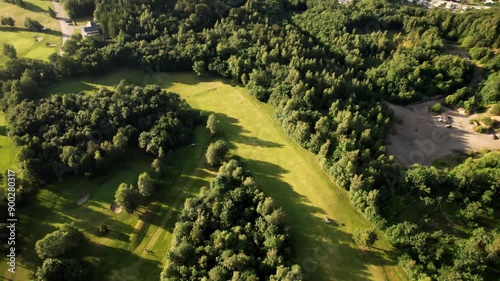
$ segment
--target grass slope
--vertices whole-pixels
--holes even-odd
[[[301,265],[310,280],[403,280],[402,274],[396,265],[388,244],[384,241],[377,241],[376,248],[368,251],[362,251],[354,244],[352,233],[357,228],[370,226],[369,222],[351,205],[348,193],[337,186],[329,178],[317,165],[313,155],[290,140],[273,120],[271,108],[249,96],[243,88],[226,84],[221,81],[211,82],[202,82],[192,74],[159,75],[157,80],[164,81],[168,89],[181,94],[192,107],[217,113],[221,121],[221,126],[228,139],[234,144],[235,153],[241,156],[261,187],[284,209],[293,232],[295,261]],[[327,215],[335,221],[334,226],[328,225],[323,221]]]
[[[60,28],[57,21],[48,15],[48,8],[52,6],[50,1],[34,0],[24,0],[25,4],[24,8],[1,1],[0,4],[0,16],[11,17],[15,20],[15,27],[0,26],[0,48],[3,52],[3,43],[10,43],[16,48],[18,57],[47,60],[50,54],[57,52],[61,44],[61,35],[59,31]],[[25,18],[28,17],[37,20],[44,26],[51,30],[41,32],[34,32],[27,30],[24,26]],[[0,65],[4,64],[8,59],[0,51]],[[34,38],[39,36],[44,38],[38,42]]]
[[[18,258],[15,275],[7,272],[7,265],[4,259],[0,265],[0,276],[8,280],[22,281],[31,280],[30,275],[41,262],[34,251],[34,243],[63,223],[74,222],[77,227],[83,229],[89,242],[80,251],[86,261],[93,264],[97,270],[90,280],[132,280],[158,280],[164,261],[164,253],[169,247],[175,221],[185,199],[198,191],[200,187],[206,184],[210,174],[204,167],[204,153],[209,141],[208,133],[201,126],[196,133],[196,146],[184,147],[171,152],[166,162],[161,184],[151,203],[141,206],[132,214],[123,213],[115,214],[109,208],[114,199],[114,193],[119,183],[123,182],[136,184],[139,173],[145,171],[151,172],[150,164],[153,158],[136,149],[131,149],[127,155],[127,160],[111,169],[107,174],[91,181],[67,176],[61,181],[41,190],[32,198],[27,198],[23,207],[18,213],[19,226],[17,235],[29,234],[20,238],[24,243],[24,250]],[[97,228],[103,222],[111,228],[111,233],[103,237],[97,235]],[[75,203],[81,196],[90,193],[90,199],[80,207]],[[154,251],[154,254],[148,254],[144,251],[145,247]]]
[[[301,265],[310,280],[405,280],[404,274],[396,264],[395,255],[388,243],[381,238],[372,250],[362,251],[353,243],[352,232],[358,228],[371,226],[369,222],[352,206],[347,192],[336,185],[317,165],[313,155],[290,140],[273,120],[271,108],[249,96],[244,89],[210,77],[200,78],[192,74],[152,74],[130,69],[125,69],[104,77],[67,81],[49,90],[47,94],[58,92],[63,93],[78,90],[89,91],[97,85],[111,86],[124,78],[130,78],[137,83],[155,83],[171,91],[179,93],[194,108],[215,112],[219,117],[226,138],[232,143],[235,154],[241,156],[261,187],[284,209],[293,232],[295,262]],[[334,220],[334,225],[328,225],[323,221],[327,215]]]

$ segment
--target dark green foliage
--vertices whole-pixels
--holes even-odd
[[[177,95],[165,92],[156,86],[136,87],[120,83],[113,92],[102,88],[91,95],[57,95],[35,102],[26,100],[11,106],[8,112],[9,130],[20,150],[19,160],[22,167],[44,182],[61,176],[66,173],[71,173],[92,176],[104,171],[109,165],[120,159],[129,145],[137,145],[149,152],[157,154],[160,148],[168,149],[190,142],[194,123],[194,112]],[[15,104],[24,98],[24,96],[37,90],[35,74],[25,72],[19,81],[12,83],[10,94],[5,97],[9,104]]]
[[[167,254],[168,262],[161,275],[161,281],[174,280],[221,280],[284,280],[297,281],[302,280],[301,268],[297,265],[290,265],[289,256],[289,230],[284,221],[284,215],[282,211],[274,206],[271,198],[267,197],[253,184],[253,180],[249,178],[237,161],[231,160],[220,168],[218,175],[211,181],[210,188],[203,188],[198,196],[194,198],[187,199],[178,221],[173,232],[173,239],[171,247]]]
[[[217,166],[221,164],[225,157],[228,151],[228,147],[226,142],[222,140],[218,140],[216,141],[211,143],[208,148],[206,154],[206,159],[208,164],[212,166]]]
[[[485,104],[489,104],[496,103],[500,102],[500,72],[496,72],[491,74],[490,74],[484,84],[479,94],[480,94],[482,100]]]
[[[88,280],[87,277],[88,272],[82,266],[78,261],[69,259],[57,259],[49,258],[44,261],[42,266],[37,269],[36,275],[37,281],[81,281]]]
[[[125,183],[121,183],[118,187],[115,193],[115,203],[119,206],[125,209],[128,213],[132,213],[136,206],[137,196],[138,191],[134,187],[133,185],[129,185]]]
[[[447,276],[464,276],[469,280],[486,280],[490,276],[495,276],[500,260],[496,258],[498,245],[495,239],[498,235],[495,225],[494,211],[499,209],[498,201],[493,200],[500,194],[500,151],[488,152],[476,159],[470,158],[447,173],[432,167],[425,167],[417,165],[405,172],[404,180],[395,184],[406,187],[401,197],[393,198],[388,202],[390,206],[387,211],[394,214],[394,210],[404,210],[403,206],[411,206],[411,210],[407,210],[408,215],[399,218],[406,220],[395,224],[386,229],[387,238],[394,245],[403,250],[405,254],[400,257],[400,263],[412,280],[420,279],[432,276],[438,280],[446,280]],[[463,232],[458,232],[457,224]]]
[[[17,52],[15,48],[12,44],[6,43],[4,43],[3,46],[3,54],[10,59],[16,59],[17,57]]]
[[[11,27],[15,25],[15,20],[11,17],[4,17],[2,16],[0,20],[0,24],[2,25],[6,25]]]
[[[24,22],[25,27],[32,31],[39,31],[41,30],[43,26],[36,20],[34,20],[28,17],[25,18],[25,24]]]
[[[64,224],[60,229],[48,234],[43,238],[36,242],[35,249],[38,255],[41,259],[66,257],[76,248],[80,245],[84,238],[82,233],[77,229],[70,225]]]
[[[71,19],[82,17],[92,16],[95,8],[95,4],[96,0],[62,0],[63,7],[64,7],[68,14]]]

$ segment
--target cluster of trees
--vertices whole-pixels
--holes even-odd
[[[73,226],[68,224],[64,224],[57,230],[48,234],[43,238],[36,242],[35,249],[38,255],[43,261],[43,265],[39,267],[36,273],[36,280],[41,281],[58,281],[62,280],[67,281],[82,281],[87,280],[88,275],[88,271],[78,259],[75,254],[75,250],[82,245],[84,238],[83,234]]]
[[[19,96],[27,93],[27,87],[37,87],[35,82],[24,77],[11,83],[11,92],[4,97],[9,105],[7,113],[9,133],[19,149],[19,159],[23,172],[23,178],[33,184],[40,184],[55,179],[65,173],[72,173],[92,177],[125,155],[125,150],[131,145],[135,145],[158,157],[160,150],[166,150],[190,142],[197,117],[196,113],[176,94],[167,93],[155,86],[140,87],[128,85],[123,81],[112,90],[100,89],[89,95],[74,94],[56,95],[36,101],[23,99]]]
[[[422,204],[424,213],[444,201],[441,189],[435,188],[436,196],[427,196],[427,183],[416,179],[417,168],[407,171],[395,165],[393,159],[385,155],[384,141],[389,129],[392,113],[381,100],[406,103],[437,94],[447,95],[446,104],[465,107],[470,110],[482,105],[498,103],[500,53],[494,51],[500,45],[498,9],[456,13],[395,4],[385,0],[355,1],[348,5],[340,5],[331,1],[310,0],[306,1],[257,0],[237,1],[221,9],[218,1],[136,1],[124,0],[117,3],[97,0],[95,14],[105,32],[113,36],[113,40],[75,36],[64,44],[65,56],[53,55],[48,63],[22,59],[9,60],[0,74],[4,96],[3,106],[21,117],[27,110],[31,116],[38,116],[29,100],[18,107],[19,100],[36,98],[38,88],[63,78],[86,74],[96,75],[123,66],[135,66],[150,70],[165,71],[195,70],[198,74],[211,73],[243,83],[250,94],[274,107],[276,120],[287,134],[299,144],[316,154],[321,167],[349,192],[354,205],[368,218],[384,229],[404,222],[396,216],[415,201]],[[121,105],[118,101],[108,108],[106,95],[102,95],[105,111],[104,115],[98,112],[94,116],[117,117],[122,124],[112,123],[126,136],[135,135],[139,146],[157,155],[161,144],[169,144],[169,136],[178,136],[178,121],[155,123],[148,122],[147,132],[126,129],[135,110],[120,109],[120,115],[111,108]],[[59,122],[41,123],[23,116],[27,129],[38,126],[47,137],[53,136],[58,148],[45,144],[43,134],[38,132],[36,149],[51,147],[51,154],[64,163],[78,166],[95,157],[74,157],[74,135],[60,137],[57,133],[68,129]],[[445,276],[457,256],[439,256],[439,263],[431,259],[403,243],[396,243],[409,255],[408,264],[420,264],[428,276]],[[486,82],[471,86],[474,67],[469,60],[445,53],[446,40],[450,40],[469,48],[472,59],[484,62]],[[449,215],[480,219],[496,209],[476,198]],[[453,269],[463,273],[469,270],[478,278],[491,275],[489,257],[485,263],[488,270],[479,271],[468,264]],[[66,98],[57,96],[50,99],[44,99],[39,103],[58,112],[60,105],[70,106],[72,102],[62,102]],[[435,243],[429,231],[429,238],[411,238],[412,243]],[[19,157],[32,158],[31,150],[23,150]],[[92,117],[96,109],[84,110],[83,116]],[[159,157],[152,165],[160,172],[161,161]],[[108,151],[100,144],[99,155],[107,156]],[[76,151],[88,151],[84,140]],[[110,144],[118,130],[104,139]],[[447,177],[446,184],[450,189],[457,188]],[[360,235],[366,242],[371,235]],[[134,117],[150,114],[141,111]],[[66,120],[68,113],[61,117],[56,113],[59,119]],[[423,231],[432,223],[417,228]],[[18,140],[23,136],[13,130]],[[39,112],[48,115],[49,109]],[[429,175],[437,174],[426,170]],[[479,168],[471,171],[479,173]]]
[[[67,12],[69,17],[72,19],[80,17],[83,17],[92,16],[95,9],[95,0],[62,0],[63,7],[64,7]]]
[[[132,213],[136,207],[138,203],[138,194],[139,194],[145,197],[151,197],[154,191],[155,187],[155,182],[145,171],[139,175],[138,179],[137,186],[131,184],[121,183],[115,193],[115,201],[117,205],[124,208],[128,213]]]
[[[500,209],[500,205],[497,199],[500,194],[500,151],[485,152],[478,157],[470,157],[461,164],[450,170],[440,170],[434,167],[415,166],[406,171],[400,171],[397,177],[393,177],[394,182],[392,194],[387,194],[382,210],[383,216],[390,222],[386,229],[386,235],[391,243],[401,249],[403,253],[399,258],[400,265],[405,269],[412,280],[454,280],[458,278],[465,280],[492,280],[500,274],[500,235],[495,215]],[[406,206],[413,206],[409,210]]]
[[[254,181],[237,161],[230,160],[220,168],[216,177],[211,181],[210,188],[203,188],[198,196],[187,199],[179,219],[174,228],[172,244],[167,254],[168,262],[161,275],[161,280],[271,280],[275,281],[280,280],[297,281],[302,279],[301,266],[290,264],[290,238],[283,211],[275,207],[272,198],[266,196],[259,190]]]

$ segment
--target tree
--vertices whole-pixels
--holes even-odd
[[[216,116],[214,113],[210,114],[207,120],[206,128],[209,130],[212,136],[216,135],[218,133],[219,125],[219,121]]]
[[[48,13],[50,17],[55,18],[56,18],[56,13],[50,6],[48,9]]]
[[[35,245],[35,249],[37,253],[41,259],[54,258],[58,258],[63,257],[79,246],[83,238],[83,234],[77,229],[70,225],[64,224],[60,229],[48,234],[43,238],[37,241]]]
[[[15,25],[15,20],[11,17],[2,17],[0,22],[2,26],[3,25],[6,25],[12,27]]]
[[[12,44],[6,43],[4,43],[3,46],[3,54],[9,58],[10,59],[16,59],[17,57],[17,53],[15,48]]]
[[[358,244],[364,251],[364,249],[369,248],[374,244],[377,239],[377,235],[374,229],[358,229],[353,233],[353,237],[357,245]]]
[[[41,30],[43,26],[37,21],[32,19],[28,17],[26,17],[25,22],[25,27],[32,31],[37,31]]]
[[[206,159],[208,164],[212,166],[215,166],[220,165],[226,155],[228,151],[227,143],[225,141],[221,140],[217,140],[216,142],[212,142],[209,146],[206,153]]]
[[[138,178],[138,189],[140,194],[144,196],[149,197],[151,196],[154,190],[154,183],[150,176],[145,172],[144,172],[140,174]]]
[[[151,166],[157,175],[160,176],[162,171],[161,166],[161,160],[159,158],[155,158],[157,159],[154,159],[151,165]]]
[[[136,191],[132,185],[129,185],[125,183],[121,183],[118,188],[115,194],[115,201],[118,206],[122,207],[129,213],[130,213],[134,210],[136,202],[135,203],[136,195]]]
[[[87,280],[87,270],[84,269],[78,261],[69,259],[59,259],[49,258],[44,261],[42,266],[37,269],[36,275],[37,281],[80,281]]]
[[[195,61],[193,64],[193,69],[198,76],[200,76],[204,74],[206,70],[205,69],[205,62],[203,61]]]

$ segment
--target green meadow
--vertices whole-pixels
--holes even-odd
[[[372,249],[363,251],[353,241],[352,234],[356,228],[371,227],[370,223],[352,206],[347,192],[336,185],[318,166],[313,155],[289,139],[274,121],[271,108],[249,96],[244,88],[213,77],[199,77],[190,73],[146,73],[133,69],[123,69],[106,76],[69,80],[46,90],[46,94],[78,92],[87,93],[102,86],[110,88],[122,79],[139,84],[155,83],[170,91],[179,93],[192,107],[216,114],[220,120],[224,138],[231,142],[232,153],[241,157],[246,167],[250,170],[265,193],[273,197],[276,203],[284,209],[292,229],[294,262],[300,264],[309,280],[405,280],[404,275],[396,263],[394,251],[382,237]],[[196,152],[175,158],[179,163],[170,163],[172,169],[179,169],[178,165],[186,167],[174,177],[189,181],[184,191],[174,191],[183,188],[175,184],[165,184],[166,197],[157,197],[159,214],[151,216],[162,223],[143,224],[133,215],[121,214],[117,217],[109,211],[112,195],[122,176],[119,171],[108,173],[105,177],[110,189],[99,184],[92,202],[99,205],[101,220],[112,220],[128,229],[128,239],[110,238],[98,238],[91,234],[98,224],[93,221],[90,226],[84,223],[78,225],[87,231],[87,235],[102,248],[113,246],[115,250],[109,250],[103,260],[116,254],[123,254],[115,263],[101,260],[100,255],[89,250],[88,258],[105,264],[101,277],[112,271],[111,280],[117,276],[135,276],[136,280],[155,280],[145,277],[158,274],[164,259],[151,257],[142,252],[144,248],[153,249],[156,254],[163,255],[168,248],[176,215],[185,197],[194,194],[202,184],[206,184],[211,173],[204,168],[202,153],[200,142],[209,142],[207,137],[200,137],[200,129],[197,135]],[[79,185],[55,184],[54,189],[43,190],[39,198],[50,192],[56,198],[66,198],[63,191],[74,195],[68,202],[74,202],[85,192],[80,190],[96,184],[87,182]],[[45,223],[53,226],[60,222],[61,217],[70,216],[67,210],[58,207],[53,211],[46,214]],[[89,207],[72,207],[79,214],[75,219],[87,221],[96,211]],[[137,167],[133,172],[129,170],[127,174],[135,178],[141,169]],[[36,231],[37,240],[51,229]],[[144,273],[155,267],[150,275],[135,275],[136,272]],[[328,226],[324,221],[327,216],[335,221]],[[173,200],[175,207],[165,204],[163,200]],[[141,234],[134,234],[136,228],[143,229]],[[169,227],[154,230],[158,224]],[[143,170],[147,168],[148,161],[144,161]],[[54,212],[59,213],[52,223]],[[141,161],[134,160],[136,166]],[[137,263],[129,262],[135,258]]]
[[[53,6],[50,1],[34,0],[24,0],[25,6],[21,7],[1,1],[0,4],[0,16],[11,17],[15,20],[15,27],[0,26],[0,48],[5,43],[10,43],[16,48],[18,57],[25,58],[40,59],[44,60],[48,59],[49,55],[58,51],[61,46],[61,35],[59,31],[59,25],[56,19],[51,18],[48,14],[48,8]],[[39,21],[42,25],[50,30],[38,32],[29,31],[24,25],[26,17]],[[0,65],[4,64],[8,59],[0,52]]]

